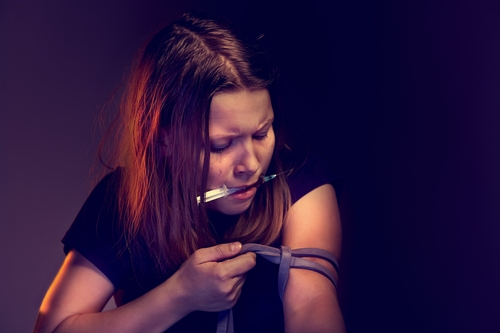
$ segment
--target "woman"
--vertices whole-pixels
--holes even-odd
[[[324,249],[338,258],[340,254],[341,232],[335,193],[327,174],[311,159],[289,175],[290,164],[279,136],[279,118],[274,109],[274,72],[260,59],[261,53],[255,48],[244,44],[221,22],[186,14],[183,18],[156,34],[139,57],[122,104],[116,163],[121,166],[104,178],[92,192],[63,240],[67,257],[42,303],[34,332],[215,332],[217,312],[234,307],[235,332],[260,330],[266,332],[340,332],[344,330],[335,287],[325,276],[309,270],[291,268],[282,301],[276,291],[276,266],[256,258],[253,252],[241,254],[242,243],[256,243],[278,247],[284,245],[294,248],[312,247]],[[223,186],[247,189],[240,193],[206,203],[204,192]],[[263,176],[276,173],[276,178],[259,186],[251,186]],[[113,295],[118,307],[110,311],[100,312]],[[334,274],[334,267],[325,260],[312,258]]]

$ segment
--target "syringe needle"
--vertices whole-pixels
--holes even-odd
[[[205,194],[205,202],[209,202],[215,200],[234,194],[245,191],[250,188],[258,186],[263,183],[273,179],[277,176],[275,174],[267,176],[260,177],[260,179],[255,183],[245,187],[228,188],[224,183],[220,188],[208,191]],[[197,201],[198,205],[201,201],[201,196],[197,196]]]

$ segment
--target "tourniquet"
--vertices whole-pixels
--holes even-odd
[[[281,249],[253,243],[243,245],[241,253],[253,252],[261,256],[274,264],[279,264],[278,275],[278,290],[282,301],[288,278],[290,268],[298,268],[311,270],[320,273],[329,279],[337,289],[337,284],[336,277],[322,265],[301,257],[311,257],[320,258],[329,261],[338,273],[338,263],[335,257],[328,251],[316,248],[305,248],[292,250],[286,246],[281,246]],[[230,309],[219,312],[218,317],[217,333],[234,333],[232,309]]]

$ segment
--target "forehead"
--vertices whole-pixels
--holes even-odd
[[[273,118],[274,114],[269,93],[267,89],[261,89],[259,90],[237,90],[217,93],[213,96],[210,107],[209,123],[211,135],[214,130],[231,130],[238,131],[248,127],[254,127],[268,120]]]

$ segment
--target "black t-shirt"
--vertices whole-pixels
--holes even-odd
[[[121,169],[117,169],[104,177],[92,192],[84,204],[63,240],[65,254],[74,248],[96,266],[112,282],[116,289],[115,300],[118,307],[139,297],[163,282],[173,274],[175,269],[165,275],[157,273],[153,259],[148,256],[146,252],[132,255],[127,248],[121,226],[117,203],[117,192],[121,175]],[[283,332],[283,311],[277,288],[277,266],[257,256],[257,266],[248,273],[240,298],[233,310],[235,332]],[[287,179],[293,203],[298,200],[307,193],[324,184],[332,184],[338,193],[340,188],[338,179],[334,177],[322,161],[316,156],[309,156]],[[170,328],[167,332],[216,332],[217,313],[196,311],[190,314]],[[216,212],[209,212],[209,219],[216,225],[226,224],[237,217],[224,215]]]

